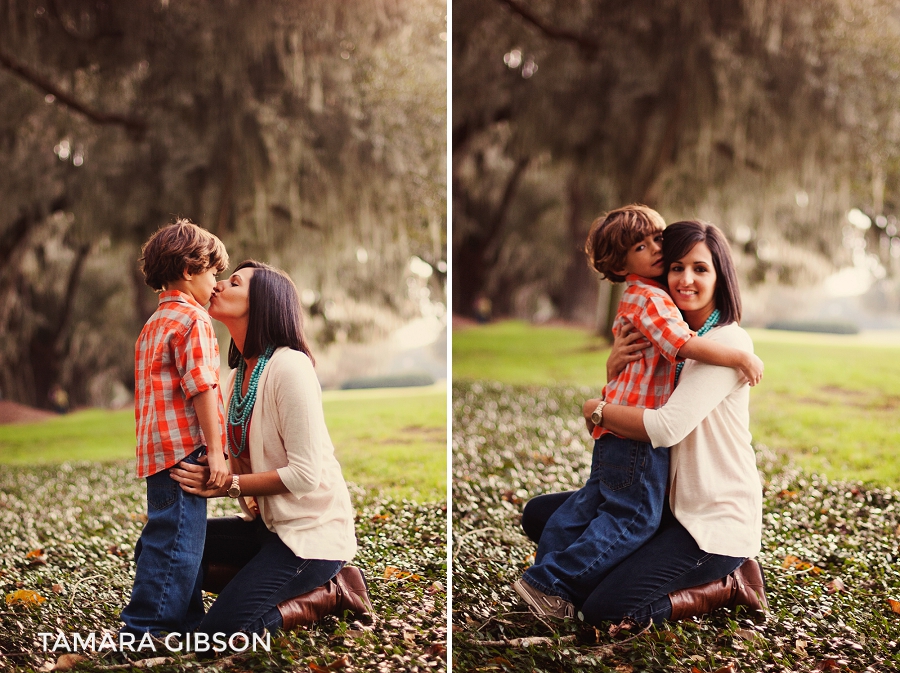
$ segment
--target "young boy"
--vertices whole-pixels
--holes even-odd
[[[137,433],[137,474],[147,482],[147,521],[135,548],[136,573],[130,601],[121,614],[125,633],[159,635],[166,632],[192,631],[203,617],[200,570],[206,527],[206,498],[185,493],[167,471],[182,460],[195,463],[205,453],[210,469],[209,486],[223,486],[228,476],[224,454],[224,413],[219,386],[219,350],[211,320],[204,307],[210,300],[218,275],[228,267],[228,255],[220,239],[184,218],[157,231],[142,248],[142,269],[147,285],[160,292],[158,308],[146,323],[136,344],[135,385],[135,406]]]
[[[533,566],[512,586],[532,609],[540,615],[574,617],[573,599],[585,599],[611,569],[644,543],[656,531],[661,518],[668,475],[669,449],[618,437],[597,425],[592,433],[595,440],[589,481],[554,513],[543,530]],[[585,247],[592,266],[606,279],[627,284],[613,327],[616,335],[628,321],[653,345],[640,360],[633,361],[604,388],[603,398],[606,402],[655,409],[665,404],[674,387],[676,357],[695,359],[705,363],[738,368],[753,385],[762,377],[762,362],[755,355],[695,337],[658,278],[664,274],[662,255],[662,231],[666,223],[657,212],[645,206],[633,205],[612,211],[594,222]]]

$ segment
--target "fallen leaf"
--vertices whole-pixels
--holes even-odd
[[[830,582],[826,584],[826,589],[827,593],[832,594],[837,592],[844,591],[846,587],[843,581],[839,578],[836,578]]]
[[[704,673],[700,669],[695,666],[692,666],[691,669],[691,673]]]
[[[618,673],[633,673],[634,669],[632,666],[625,664],[621,664],[616,666],[614,670]]]
[[[820,574],[824,571],[822,569],[809,562],[805,561],[794,555],[788,555],[783,559],[782,567],[786,569],[792,569],[800,571],[808,571],[813,574]]]
[[[440,581],[436,581],[430,585],[425,589],[426,593],[431,594],[438,593],[444,589],[443,585]]]
[[[42,547],[28,552],[25,557],[31,566],[42,565],[47,565],[47,557]]]
[[[414,643],[415,641],[416,633],[413,631],[409,631],[407,630],[403,632],[403,638],[405,642],[410,643]]]
[[[334,661],[328,664],[326,668],[331,671],[338,670],[348,667],[352,663],[352,659],[349,654],[345,654],[340,657]]]
[[[510,667],[512,666],[510,662],[505,658],[501,656],[498,656],[491,659],[488,663],[491,663],[500,665]]]
[[[501,495],[502,499],[508,502],[515,504],[521,504],[522,500],[516,495],[515,491],[511,490],[507,490]]]
[[[5,597],[7,605],[11,605],[17,603],[21,603],[25,605],[38,605],[46,600],[45,598],[36,592],[22,589],[8,594]]]
[[[900,614],[900,601],[892,599],[887,599],[887,603],[888,602],[893,612]]]
[[[828,671],[839,670],[840,666],[835,659],[825,659],[818,662],[814,670],[819,671]]]
[[[436,657],[442,657],[446,652],[446,646],[442,643],[432,643],[425,651],[428,655]]]
[[[383,577],[386,579],[404,579],[408,578],[413,581],[418,581],[422,578],[417,574],[391,566],[386,566]]]
[[[56,583],[51,586],[51,589],[54,593],[59,594],[63,594],[65,591],[63,584]]]
[[[676,643],[680,641],[678,635],[670,631],[665,630],[656,632],[653,637],[659,641],[674,642]]]
[[[320,666],[312,662],[308,664],[309,669],[314,673],[328,673],[329,669],[326,667]]]
[[[79,654],[63,654],[58,658],[56,663],[52,670],[57,671],[69,671],[82,661],[84,661],[88,658]]]
[[[714,673],[736,673],[736,667],[732,664],[727,664],[727,665],[716,670]]]

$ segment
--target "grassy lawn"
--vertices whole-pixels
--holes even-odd
[[[376,615],[373,625],[329,617],[308,628],[272,636],[270,652],[245,653],[203,663],[165,650],[128,655],[145,669],[168,673],[184,671],[330,671],[447,670],[446,552],[446,385],[427,388],[325,392],[326,418],[348,483],[356,515],[355,528],[359,548],[353,562],[366,576]],[[133,413],[87,410],[39,424],[0,426],[0,597],[0,671],[49,670],[66,651],[44,652],[38,633],[60,633],[85,635],[119,629],[118,615],[128,600],[134,575],[133,550],[147,516],[143,482],[133,477]],[[78,665],[77,670],[100,671],[129,669],[119,656],[100,650]],[[208,516],[236,514],[235,503],[224,497],[208,501]],[[215,598],[206,594],[207,606]]]
[[[444,501],[446,492],[446,387],[440,385],[424,388],[381,389],[354,391],[326,391],[323,396],[326,419],[346,479],[368,490],[384,491],[387,495],[423,500]],[[116,412],[92,409],[78,412],[40,423],[0,425],[0,464],[30,465],[68,461],[134,460],[134,417],[131,408]]]
[[[900,405],[900,341],[863,335],[853,336],[808,334],[749,329],[757,352],[767,365],[763,382],[751,391],[751,430],[757,447],[765,446],[805,470],[831,478],[867,480],[886,485],[900,486],[900,423],[896,421]],[[571,384],[591,387],[589,393],[596,395],[605,379],[605,363],[608,352],[605,343],[585,330],[558,326],[534,327],[522,322],[510,321],[455,331],[453,335],[453,368],[455,380],[483,379],[523,385]]]
[[[771,452],[759,452],[764,481],[762,550],[758,558],[765,571],[771,612],[763,625],[752,622],[744,613],[719,610],[710,615],[635,631],[624,640],[576,620],[535,619],[510,586],[534,560],[535,544],[523,535],[520,523],[523,505],[535,495],[579,488],[589,474],[591,455],[581,419],[576,415],[586,389],[578,385],[518,386],[483,380],[454,382],[453,389],[453,654],[455,671],[512,671],[640,673],[784,673],[832,671],[900,671],[900,533],[900,491],[812,477],[781,465]]]

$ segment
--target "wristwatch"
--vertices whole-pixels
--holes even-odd
[[[231,486],[226,491],[227,495],[231,498],[237,498],[241,496],[241,491],[239,483],[239,474],[233,474]]]
[[[591,414],[591,420],[594,425],[601,425],[602,421],[603,410],[607,403],[605,400],[601,400],[597,406]]]

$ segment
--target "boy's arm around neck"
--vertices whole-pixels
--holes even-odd
[[[709,339],[692,337],[678,350],[678,356],[683,358],[696,360],[711,365],[728,367],[736,369],[746,378],[751,386],[758,384],[762,379],[764,366],[762,360],[754,354],[743,350],[721,344]]]

